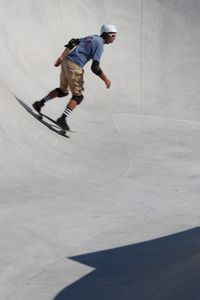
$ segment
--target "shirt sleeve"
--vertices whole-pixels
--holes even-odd
[[[96,61],[100,62],[103,51],[103,44],[97,41],[95,41],[92,46],[93,55],[92,60],[95,61]]]

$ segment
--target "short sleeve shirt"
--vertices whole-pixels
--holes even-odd
[[[67,57],[71,60],[77,64],[82,67],[90,60],[97,60],[99,63],[103,52],[104,42],[103,38],[97,35],[94,35],[83,38],[79,39],[79,43],[76,48],[75,48],[69,53]]]

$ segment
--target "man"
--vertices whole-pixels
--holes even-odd
[[[46,102],[57,97],[61,98],[68,95],[70,89],[72,96],[66,107],[66,108],[61,117],[56,120],[57,124],[65,130],[70,130],[66,120],[67,118],[72,112],[82,101],[84,97],[82,93],[84,89],[83,87],[84,81],[83,76],[84,72],[83,68],[86,63],[90,60],[92,60],[91,70],[95,74],[102,80],[103,80],[107,88],[110,88],[111,82],[107,77],[100,67],[100,63],[101,57],[103,52],[104,44],[108,44],[113,43],[117,35],[117,30],[116,26],[109,24],[105,24],[107,25],[102,25],[101,29],[100,36],[96,35],[92,35],[84,38],[75,39],[71,39],[65,47],[67,48],[64,51],[54,64],[57,67],[61,65],[60,83],[60,87],[53,90],[45,97],[39,101],[36,101],[33,105],[34,109],[38,112],[40,112],[42,107],[44,106]]]

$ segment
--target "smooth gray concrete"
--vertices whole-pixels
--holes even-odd
[[[200,90],[199,86],[200,70],[200,0],[139,0],[107,1],[23,0],[8,1],[0,0],[0,99],[0,137],[1,141],[0,160],[1,173],[0,178],[0,300],[93,299],[152,299],[200,299],[200,293],[197,282],[200,251],[199,243],[200,173]],[[59,68],[54,68],[53,63],[64,49],[63,45],[72,37],[80,37],[99,32],[102,23],[114,23],[119,29],[118,37],[114,44],[105,46],[101,66],[113,84],[108,91],[102,82],[90,70],[90,62],[85,68],[85,100],[70,117],[69,124],[72,130],[67,138],[61,137],[36,120],[25,108],[44,96],[59,84]],[[63,112],[67,100],[62,98],[48,103],[43,112],[56,119]]]

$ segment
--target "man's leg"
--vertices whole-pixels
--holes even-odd
[[[67,123],[67,119],[68,117],[76,107],[78,105],[82,102],[83,98],[84,98],[83,95],[77,96],[73,95],[71,99],[68,103],[66,107],[64,112],[63,113],[60,118],[58,118],[57,122],[59,126],[60,126],[64,129],[66,130],[70,130],[68,125]]]
[[[83,98],[82,91],[85,89],[83,88],[84,82],[83,77],[84,71],[81,67],[77,65],[73,62],[67,59],[66,59],[62,65],[63,70],[62,74],[64,75],[60,77],[60,86],[62,87],[64,82],[70,90],[72,94],[72,97],[68,103],[63,113],[60,118],[58,118],[57,122],[59,126],[66,130],[70,130],[66,120],[72,112],[76,107],[78,105],[82,102]]]
[[[34,102],[32,106],[33,106],[34,109],[38,112],[40,112],[42,107],[44,106],[46,102],[51,100],[57,97],[60,98],[64,97],[68,95],[68,92],[63,92],[61,88],[57,88],[53,90],[47,95],[39,101]]]

